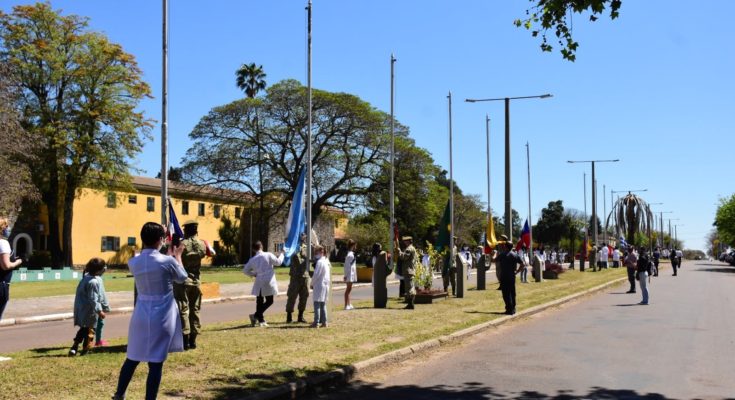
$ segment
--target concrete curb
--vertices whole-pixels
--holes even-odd
[[[293,399],[308,393],[320,391],[336,385],[348,383],[357,376],[377,369],[382,366],[395,363],[447,344],[465,339],[489,329],[498,327],[506,323],[528,317],[549,309],[603,290],[627,281],[627,277],[622,277],[586,290],[543,304],[529,308],[511,316],[506,316],[490,321],[476,325],[445,335],[387,353],[312,377],[285,384],[242,398],[246,400],[260,400]]]
[[[73,312],[68,312],[64,313],[59,313],[43,315],[4,319],[0,320],[0,327],[26,324],[67,320],[73,318]],[[203,299],[201,303],[208,304],[215,304],[225,302],[244,300],[255,300],[256,296],[250,295],[243,295],[239,296],[232,296],[207,299]],[[134,310],[132,306],[114,308],[107,315],[117,315],[130,313]],[[358,283],[353,285],[353,288],[358,288],[371,286],[371,283]],[[332,291],[343,291],[347,287],[344,285],[332,287]],[[388,285],[398,284],[398,280],[392,280],[387,282]],[[287,293],[283,292],[276,297],[285,297]]]

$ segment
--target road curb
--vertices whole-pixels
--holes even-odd
[[[529,308],[511,316],[506,316],[476,325],[442,336],[396,350],[312,377],[291,382],[251,395],[239,398],[245,400],[269,400],[294,399],[306,394],[320,392],[333,386],[348,383],[360,374],[364,374],[385,366],[445,345],[465,339],[484,331],[500,326],[506,323],[528,317],[569,302],[598,292],[627,281],[627,277],[622,277],[583,291],[566,296],[556,300]]]
[[[23,317],[19,317],[0,320],[0,327],[46,322],[62,321],[73,318],[73,312],[60,313]],[[215,304],[225,302],[244,300],[255,300],[256,296],[252,295],[242,295],[238,296],[231,296],[208,299],[203,299],[201,303],[208,304]],[[117,315],[130,313],[134,310],[131,305],[126,307],[120,307],[112,309],[107,315]],[[353,288],[358,288],[371,286],[371,283],[359,283],[353,285]],[[343,291],[347,287],[344,285],[333,287],[332,291]],[[398,284],[398,280],[387,281],[388,285]],[[282,297],[286,296],[286,292],[282,292],[276,297]]]

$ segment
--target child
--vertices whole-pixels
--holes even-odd
[[[106,314],[110,312],[109,302],[106,296],[106,292],[102,275],[106,271],[106,266],[102,273],[98,277],[99,284],[100,288],[100,302],[102,306],[102,311]],[[98,318],[95,333],[96,340],[95,341],[95,347],[103,347],[109,344],[107,341],[102,339],[102,334],[105,323],[103,318]]]
[[[104,319],[106,315],[103,307],[102,299],[106,304],[106,296],[104,292],[104,287],[99,277],[106,271],[106,265],[105,261],[99,258],[93,258],[86,265],[83,276],[77,287],[74,308],[74,323],[79,329],[74,339],[73,344],[69,351],[69,356],[76,356],[80,343],[83,345],[81,355],[86,354],[90,349],[94,347],[95,331],[99,319]]]
[[[314,322],[311,326],[312,328],[327,327],[327,316],[326,303],[328,298],[331,279],[331,265],[327,257],[324,256],[324,250],[322,246],[317,245],[315,248],[315,255],[317,260],[312,280],[313,288],[314,310]]]

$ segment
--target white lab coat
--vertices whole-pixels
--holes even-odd
[[[600,252],[601,258],[600,256],[600,261],[607,263],[608,262],[609,254],[609,249],[607,246],[603,246]]]
[[[322,256],[317,261],[312,279],[313,291],[312,295],[315,302],[326,302],[328,297],[331,278],[331,265],[327,257]]]
[[[353,252],[349,251],[345,258],[344,267],[345,273],[344,278],[345,282],[353,282],[351,283],[357,282],[356,262],[356,258]]]
[[[178,308],[173,295],[173,282],[182,283],[187,279],[187,273],[180,264],[172,257],[164,255],[153,249],[144,249],[140,255],[129,260],[128,265],[134,277],[138,295],[136,304],[129,325],[127,353],[127,358],[135,361],[146,362],[161,362],[165,361],[169,352],[178,352],[183,351],[183,343],[181,321]]]
[[[269,252],[258,251],[247,263],[243,269],[243,273],[247,275],[255,278],[251,294],[255,296],[276,296],[279,294],[278,289],[278,284],[275,275],[274,267],[279,266],[283,263],[284,257],[282,253],[277,257],[273,254]]]

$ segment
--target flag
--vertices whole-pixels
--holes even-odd
[[[184,235],[177,218],[175,213],[173,207],[171,200],[169,198],[168,202],[169,220],[167,234],[169,241],[173,241],[173,237],[177,235],[180,239],[184,239]]]
[[[528,249],[530,246],[530,230],[528,222],[528,220],[526,220],[524,226],[524,227],[521,233],[521,237],[516,246],[516,251],[520,250],[524,244]]]
[[[203,240],[205,247],[205,253],[206,257],[212,257],[216,255],[216,252],[212,246],[205,240]]]
[[[291,205],[285,227],[287,235],[284,245],[284,264],[288,266],[291,258],[300,248],[300,235],[305,232],[306,228],[306,213],[304,201],[305,193],[305,178],[306,168],[304,168],[300,175]]]
[[[621,247],[626,248],[629,246],[622,235],[619,239],[620,245]]]
[[[485,239],[484,254],[490,254],[492,250],[498,243],[495,235],[494,226],[494,221],[491,214],[488,217],[488,222],[486,230]]]
[[[448,248],[451,244],[451,237],[450,206],[449,200],[445,208],[444,214],[439,224],[439,230],[437,240],[435,247],[437,251],[441,252],[443,249]]]

